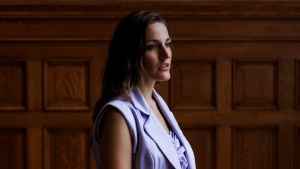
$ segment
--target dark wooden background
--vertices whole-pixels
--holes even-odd
[[[0,2],[0,169],[95,169],[89,142],[91,135],[91,113],[95,102],[99,95],[101,84],[98,78],[106,59],[108,42],[118,21],[127,14],[136,10],[146,9],[161,13],[170,24],[174,44],[172,74],[171,80],[160,84],[157,89],[168,103],[194,150],[198,169],[300,169],[300,2],[296,1],[178,1],[130,1],[108,2],[97,1],[35,2]]]

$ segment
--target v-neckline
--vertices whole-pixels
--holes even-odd
[[[165,114],[158,103],[154,96],[152,94],[152,99],[154,100],[155,104],[156,105],[159,112],[164,120],[165,123],[168,129],[168,131],[166,131],[163,125],[160,121],[156,114],[154,112],[149,104],[148,103],[149,108],[154,115],[156,119],[157,119],[161,126],[164,130],[167,135],[170,135],[171,133],[172,128],[165,116]]]

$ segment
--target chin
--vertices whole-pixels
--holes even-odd
[[[170,80],[170,76],[165,77],[161,78],[158,80],[157,81],[161,82]]]

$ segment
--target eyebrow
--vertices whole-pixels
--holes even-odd
[[[149,40],[145,43],[152,42],[158,42],[160,41],[155,39],[151,39]],[[171,38],[167,38],[166,41],[172,40],[171,39]]]

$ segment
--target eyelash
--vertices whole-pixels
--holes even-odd
[[[157,46],[155,45],[148,45],[147,48],[148,50],[152,50]]]
[[[147,48],[148,50],[152,50],[156,48],[157,45],[148,45]],[[166,43],[167,48],[168,47],[171,47],[172,46],[172,42],[170,42]]]
[[[172,46],[172,42],[168,42],[167,44],[166,42],[166,46],[171,47]]]

